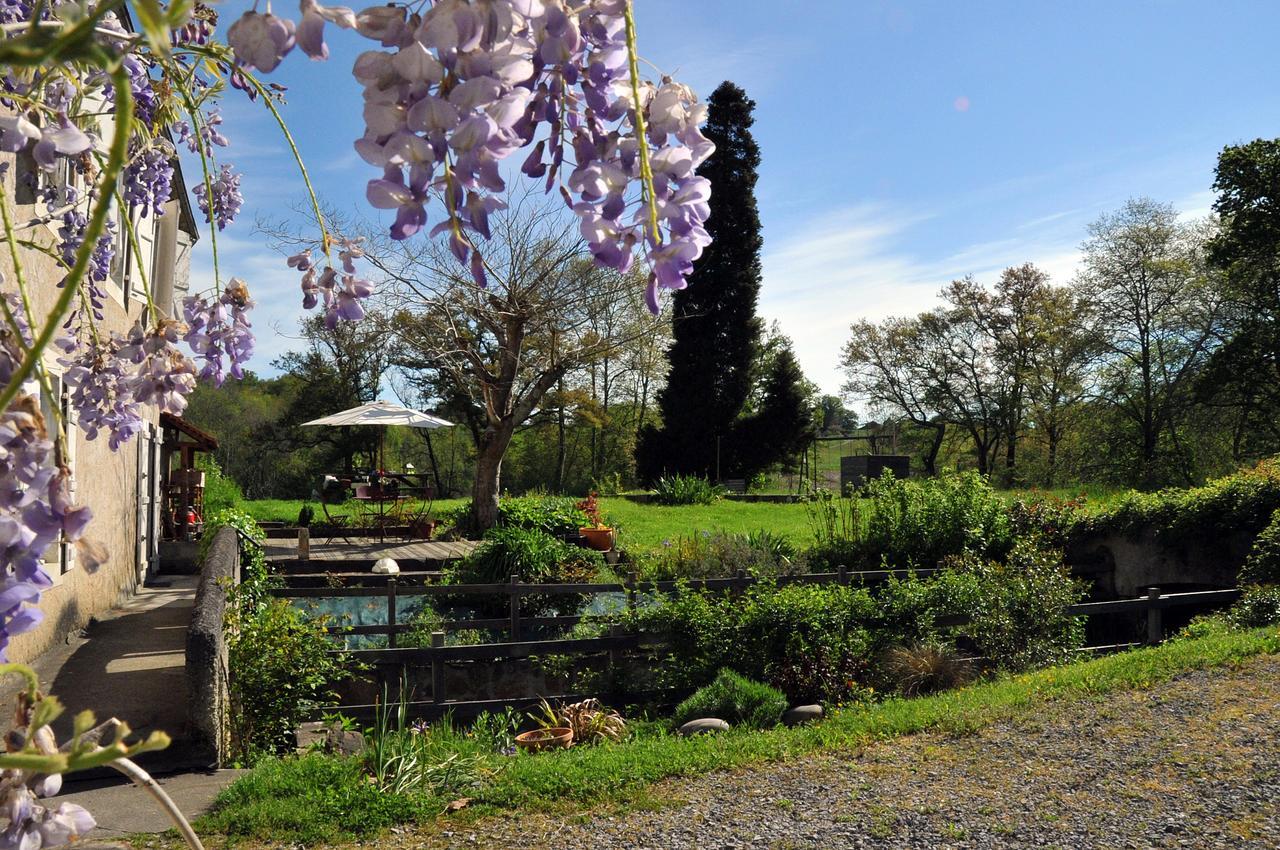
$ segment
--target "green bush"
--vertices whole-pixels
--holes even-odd
[[[704,505],[711,504],[724,496],[725,489],[701,477],[684,475],[662,476],[655,482],[654,489],[655,500],[660,504],[672,506],[689,505]]]
[[[496,527],[538,530],[557,537],[576,536],[581,528],[590,524],[585,513],[577,507],[577,501],[570,497],[538,495],[504,497],[499,500]],[[469,502],[441,515],[464,535],[477,533],[477,529],[471,528],[469,520],[471,509]]]
[[[512,527],[496,527],[487,532],[480,546],[450,570],[449,579],[452,583],[475,584],[507,583],[513,574],[526,583],[572,583],[593,581],[604,565],[603,554],[569,544],[541,530]],[[524,599],[525,610],[535,617],[557,610],[575,610],[581,603],[581,597],[530,595]],[[505,613],[508,602],[507,597],[471,596],[457,598],[456,602],[496,616]]]
[[[512,575],[518,575],[523,582],[545,582],[565,580],[590,580],[603,565],[603,556],[599,553],[569,544],[541,530],[516,527],[497,527],[487,532],[481,545],[454,568],[454,581],[466,583],[490,583],[507,582]]]
[[[662,637],[663,645],[652,685],[687,691],[707,683],[722,667],[776,686],[795,702],[838,702],[861,697],[877,678],[870,662],[891,647],[930,644],[953,646],[963,637],[966,651],[988,658],[992,667],[1024,669],[1061,660],[1084,641],[1082,620],[1064,615],[1065,607],[1080,600],[1083,591],[1057,556],[1022,542],[1003,563],[974,558],[949,560],[942,571],[929,577],[893,578],[875,587],[759,584],[738,595],[687,591],[670,595],[627,616],[630,627]],[[972,622],[953,629],[936,623],[942,616],[968,614]]]
[[[1073,578],[1058,552],[1039,549],[1031,541],[1018,541],[1005,562],[973,560],[955,567],[961,575],[968,574],[977,579],[976,589],[959,610],[968,612],[973,620],[964,630],[974,640],[978,652],[1003,670],[1022,670],[1063,663],[1070,659],[1072,650],[1084,644],[1084,618],[1068,616],[1065,608],[1083,600],[1086,586]]]
[[[1238,628],[1245,629],[1258,628],[1280,624],[1280,585],[1249,587],[1227,613],[1230,622]]]
[[[1240,572],[1239,583],[1243,585],[1280,583],[1280,508],[1272,514],[1269,524],[1256,536],[1251,550]]]
[[[1266,529],[1280,505],[1280,459],[1272,458],[1259,462],[1256,466],[1209,482],[1201,487],[1186,489],[1167,489],[1152,493],[1131,492],[1122,497],[1111,509],[1093,516],[1081,518],[1076,525],[1076,534],[1122,533],[1132,536],[1150,528],[1157,538],[1167,543],[1180,544],[1203,539],[1212,539],[1242,533],[1254,536]]]
[[[661,547],[639,557],[636,570],[642,579],[654,581],[729,577],[741,570],[758,578],[807,573],[805,557],[797,554],[788,540],[765,531],[744,535],[719,531],[709,532],[704,531],[672,542],[668,541]]]
[[[855,569],[934,567],[947,556],[969,555],[998,560],[1006,555],[1014,542],[1005,502],[976,472],[926,479],[895,479],[888,470],[879,478],[869,481],[861,495],[842,497],[820,490],[807,504],[816,544],[809,554],[812,570],[831,570],[840,565]]]
[[[196,468],[205,472],[204,497],[204,518],[207,522],[210,516],[220,511],[238,507],[245,499],[238,484],[224,474],[213,456],[209,454],[200,454],[196,460]]]
[[[673,715],[673,721],[677,726],[698,718],[718,718],[734,725],[742,725],[756,729],[766,729],[777,725],[788,706],[787,699],[779,690],[742,676],[729,669],[722,669],[711,683],[701,688],[677,706]]]

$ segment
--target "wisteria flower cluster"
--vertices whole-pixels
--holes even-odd
[[[248,315],[253,306],[246,283],[234,277],[219,298],[210,305],[203,296],[190,296],[184,300],[184,315],[187,325],[184,341],[206,362],[199,375],[200,379],[211,379],[218,387],[222,385],[228,372],[238,380],[244,377],[243,367],[254,351],[254,340]]]
[[[216,177],[207,186],[202,183],[195,186],[193,191],[196,196],[199,207],[210,223],[216,223],[217,229],[222,230],[235,219],[243,203],[240,187],[241,176],[235,173],[230,165],[224,164]]]
[[[354,148],[382,174],[368,182],[367,199],[374,208],[394,211],[391,238],[408,239],[428,227],[428,205],[435,199],[443,211],[430,236],[447,235],[450,248],[482,287],[488,282],[480,241],[490,238],[488,215],[506,205],[500,196],[507,187],[498,163],[520,150],[528,150],[520,170],[529,178],[542,180],[547,191],[557,188],[580,220],[582,234],[598,264],[626,272],[639,250],[651,267],[647,302],[656,313],[658,290],[684,288],[694,262],[710,240],[705,228],[711,184],[695,170],[715,148],[698,129],[706,112],[689,88],[665,78],[658,86],[638,79],[628,0],[438,0],[421,13],[399,5],[375,6],[356,14],[344,7],[325,7],[303,0],[299,25],[271,13],[247,12],[231,29],[227,38],[241,67],[271,72],[296,45],[314,59],[328,56],[322,33],[326,21],[378,42],[382,48],[359,55],[352,73],[364,87],[366,131]],[[314,281],[303,281],[304,304],[315,305]]]

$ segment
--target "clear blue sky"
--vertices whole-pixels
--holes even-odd
[[[990,283],[1004,266],[1033,260],[1062,282],[1070,278],[1086,224],[1133,195],[1172,202],[1191,216],[1207,213],[1215,156],[1224,144],[1280,135],[1280,4],[1271,0],[1176,2],[744,2],[740,0],[637,0],[642,55],[706,96],[723,79],[733,79],[757,101],[755,135],[764,156],[757,195],[764,229],[764,283],[760,312],[792,337],[805,372],[828,392],[839,388],[837,361],[850,322],[927,309],[944,282],[971,273]],[[305,198],[297,171],[269,116],[233,92],[227,98],[228,160],[244,172],[245,212],[221,237],[223,273],[246,277],[258,297],[259,353],[251,368],[270,375],[269,360],[291,347],[301,309],[296,277],[254,231],[255,216],[284,217]],[[321,194],[332,204],[365,213],[364,184],[374,173],[350,149],[362,130],[360,88],[349,74],[353,57],[373,43],[330,28],[328,63],[293,53],[271,78],[290,87],[285,114]],[[210,283],[207,234],[197,250],[196,282]],[[219,5],[225,26],[247,5],[238,0]]]

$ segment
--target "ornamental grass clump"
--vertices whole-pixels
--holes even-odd
[[[726,489],[702,477],[689,475],[661,476],[654,484],[654,498],[659,504],[671,506],[694,505],[709,505],[723,497],[726,493]]]
[[[734,725],[755,729],[767,729],[777,725],[788,706],[787,698],[777,689],[745,677],[726,668],[721,670],[711,683],[699,689],[677,706],[673,714],[673,723],[678,726],[695,719],[717,718]]]
[[[907,646],[897,646],[889,649],[881,664],[881,672],[894,689],[905,696],[911,697],[930,694],[968,684],[976,677],[976,670],[971,660],[963,657],[952,647],[938,643],[923,643]]]

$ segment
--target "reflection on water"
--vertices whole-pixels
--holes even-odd
[[[387,597],[341,597],[295,598],[290,601],[310,618],[327,618],[330,626],[387,626]],[[626,606],[626,594],[621,592],[596,593],[584,601],[568,597],[558,597],[564,604],[556,613],[562,615],[605,616],[624,610]],[[408,596],[402,593],[396,597],[396,623],[409,624],[430,604],[430,596]],[[522,639],[552,639],[563,637],[572,629],[572,625],[533,626],[526,623],[522,628]],[[383,635],[337,635],[331,636],[349,649],[367,649],[387,646]],[[435,610],[440,619],[458,621],[482,617],[474,609],[456,605],[436,605]],[[652,598],[642,594],[638,598],[638,605],[652,604]],[[503,633],[489,632],[490,640],[510,639]]]

